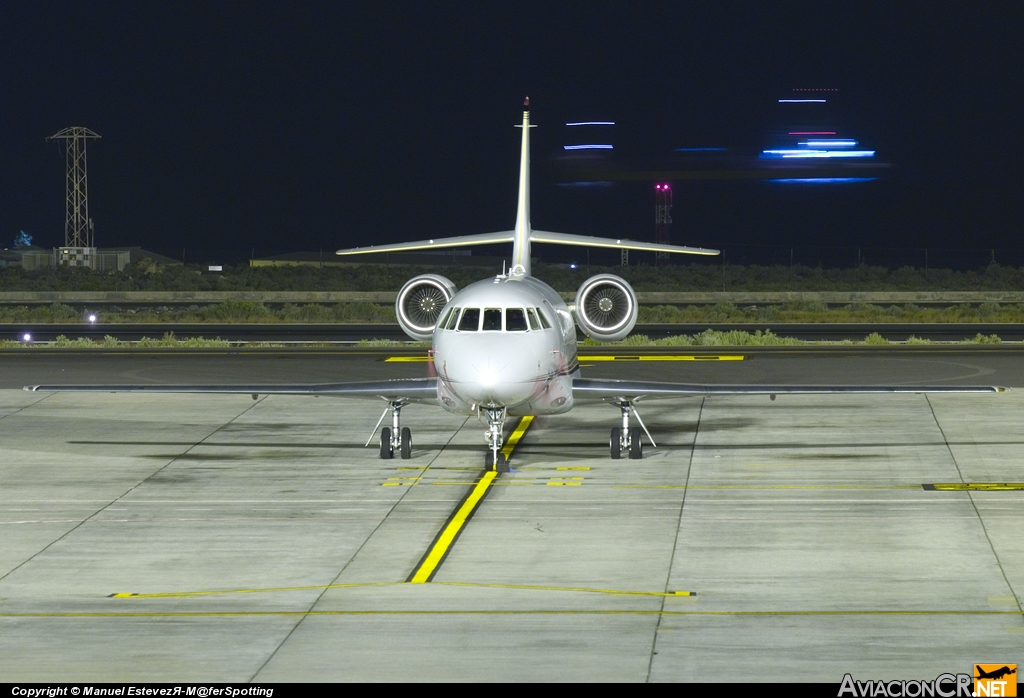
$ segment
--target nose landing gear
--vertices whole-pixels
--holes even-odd
[[[488,428],[484,435],[488,442],[488,451],[485,458],[485,469],[500,472],[509,472],[509,468],[505,454],[501,452],[502,447],[503,427],[506,416],[506,408],[487,408]]]

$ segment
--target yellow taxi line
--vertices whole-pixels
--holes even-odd
[[[410,576],[407,581],[414,584],[429,582],[447,555],[465,525],[489,490],[498,474],[495,470],[487,470],[482,476],[446,524],[416,569]],[[524,416],[520,421],[501,452],[505,455],[506,460],[510,459],[513,450],[523,436],[533,420],[533,416]]]

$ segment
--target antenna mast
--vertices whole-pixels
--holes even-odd
[[[670,235],[672,220],[671,215],[672,203],[672,192],[671,183],[656,183],[655,188],[655,195],[656,203],[655,207],[656,243],[663,244],[670,244]],[[668,263],[668,252],[656,252],[656,264],[663,265]]]
[[[66,192],[65,248],[77,248],[81,249],[94,247],[94,230],[88,211],[86,147],[87,140],[101,138],[98,134],[85,127],[67,127],[45,140],[63,140],[65,144],[67,173]]]

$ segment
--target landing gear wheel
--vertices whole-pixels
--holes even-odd
[[[401,429],[400,444],[400,454],[402,459],[407,459],[411,458],[411,433],[410,429],[406,427]]]
[[[609,444],[610,444],[610,453],[611,459],[621,459],[621,435],[622,431],[620,427],[615,427],[611,429]]]
[[[386,427],[381,430],[380,445],[380,459],[392,459],[394,455],[393,448],[391,442],[391,428]]]
[[[633,427],[629,429],[630,436],[629,459],[642,459],[643,455],[643,445],[641,437],[641,429],[638,427]]]
[[[485,468],[488,470],[495,470],[500,473],[505,473],[509,472],[509,468],[506,457],[500,450],[497,454],[497,462],[495,462],[493,451],[487,451],[485,458]]]

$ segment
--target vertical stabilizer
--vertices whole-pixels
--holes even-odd
[[[524,102],[523,123],[519,127],[523,129],[522,137],[518,200],[511,273],[530,275],[530,239],[531,235],[530,214],[530,157],[529,132],[532,127],[529,121],[529,97]]]

